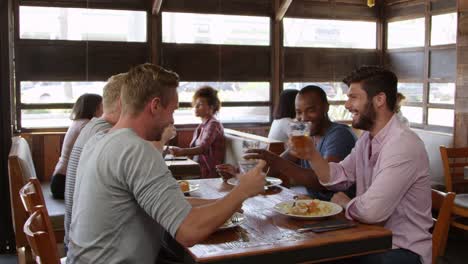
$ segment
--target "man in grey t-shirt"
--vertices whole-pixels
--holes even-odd
[[[191,246],[207,237],[226,221],[242,204],[244,200],[263,191],[265,176],[261,171],[265,163],[261,161],[256,168],[243,175],[239,175],[240,182],[229,194],[217,200],[205,201],[198,199],[186,199],[166,166],[161,154],[148,141],[159,140],[165,127],[173,123],[173,112],[178,106],[178,96],[176,90],[178,83],[178,75],[153,64],[144,64],[132,68],[129,72],[121,92],[122,113],[116,125],[108,133],[101,132],[95,135],[86,145],[82,153],[78,168],[74,197],[74,201],[67,259],[71,263],[155,263],[158,254],[162,229],[166,230],[178,242],[184,246]]]

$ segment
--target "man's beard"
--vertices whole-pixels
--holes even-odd
[[[376,117],[376,113],[373,106],[372,102],[367,102],[364,112],[360,113],[359,114],[359,119],[355,122],[353,121],[352,125],[354,128],[368,131],[374,126]]]

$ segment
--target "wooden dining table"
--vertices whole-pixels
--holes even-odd
[[[172,174],[177,180],[194,179],[200,178],[201,175],[200,164],[191,159],[186,157],[177,157],[175,158],[165,158],[165,162]]]
[[[361,224],[351,228],[319,233],[309,232],[301,233],[296,230],[305,225],[327,220],[328,219],[312,220],[305,220],[295,219],[281,214],[273,210],[274,205],[281,202],[292,200],[295,195],[292,191],[280,186],[270,188],[264,193],[246,200],[243,205],[243,213],[246,219],[240,226],[230,229],[217,231],[204,241],[191,247],[185,248],[184,263],[314,263],[386,251],[392,248],[392,235],[391,231],[381,226]],[[228,193],[233,187],[219,179],[189,180],[193,184],[198,184],[198,190],[190,193],[191,197],[210,198],[219,198]],[[343,213],[327,218],[330,219],[344,218]]]

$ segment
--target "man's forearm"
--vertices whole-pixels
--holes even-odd
[[[191,197],[186,197],[187,201],[193,206],[191,207],[197,207],[202,206],[213,203],[217,201],[217,199],[206,199]]]
[[[330,169],[328,161],[321,156],[319,152],[316,152],[310,157],[309,162],[313,165],[313,169],[319,180],[324,183],[328,183],[330,180]]]
[[[189,214],[182,223],[176,235],[176,240],[180,243],[186,246],[191,246],[201,241],[207,237],[212,233],[220,226],[236,211],[241,207],[243,201],[249,197],[246,194],[242,192],[240,188],[236,187],[224,197],[219,199],[214,202],[203,205],[197,207],[193,207]]]
[[[199,155],[203,153],[203,149],[200,147],[195,147],[191,148],[185,148],[181,149],[181,155],[184,156],[192,156]]]
[[[272,165],[270,171],[274,172],[269,174],[274,177],[278,177],[280,174],[285,176],[292,180],[296,184],[305,186],[317,190],[321,190],[326,189],[318,181],[314,171],[310,169],[303,168],[292,162],[288,160],[282,159],[281,161],[275,162]]]
[[[307,187],[312,188],[318,191],[321,190],[325,190],[326,188],[322,186],[319,182],[315,173],[312,169],[302,167],[297,164],[300,160],[293,156],[289,155],[286,150],[279,158],[271,160],[267,163],[270,165],[270,171],[269,175],[273,177],[281,177],[281,175],[290,179],[292,183],[298,185],[302,185]]]

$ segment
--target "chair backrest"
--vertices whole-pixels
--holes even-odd
[[[436,261],[438,257],[444,255],[446,243],[450,225],[451,213],[454,202],[455,197],[455,193],[451,192],[445,193],[432,189],[432,208],[438,210],[438,215],[437,219],[433,219],[435,223],[432,235],[433,245],[433,249],[432,255],[433,263],[437,263]]]
[[[464,175],[464,167],[468,165],[468,147],[462,148],[448,148],[444,146],[440,146],[441,159],[442,159],[446,189],[449,193],[454,191],[454,184],[468,183],[468,181],[463,179]]]
[[[20,189],[19,194],[23,204],[25,210],[30,214],[32,214],[35,210],[36,212],[36,207],[41,206],[42,206],[47,209],[46,206],[42,190],[41,185],[38,179],[36,178],[31,178],[28,183],[27,183]]]
[[[41,206],[37,207],[35,212],[32,213],[25,223],[23,230],[26,236],[30,246],[35,256],[37,263],[46,264],[59,264],[60,261],[53,231],[48,224],[48,221],[50,223],[49,217],[45,208]]]
[[[20,248],[28,245],[25,235],[22,231],[24,224],[28,217],[28,213],[24,209],[19,195],[19,191],[27,182],[31,178],[36,178],[36,175],[30,149],[26,140],[21,137],[12,137],[12,146],[9,154],[8,165],[9,176],[10,198],[13,222],[14,224],[15,237],[16,241],[16,247]]]

